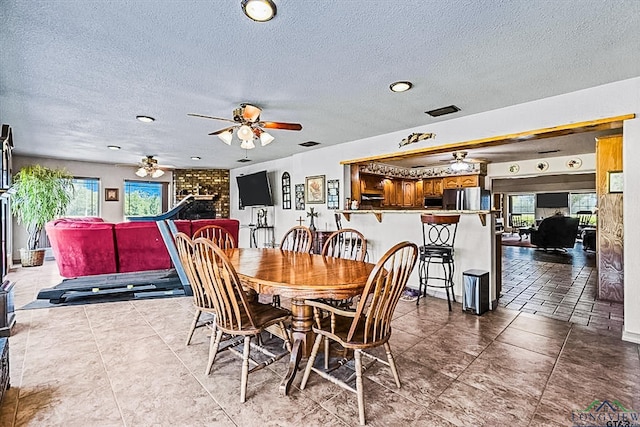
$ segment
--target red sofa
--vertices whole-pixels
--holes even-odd
[[[88,218],[65,218],[54,220],[46,224],[45,228],[61,275],[66,278],[103,274],[165,269],[171,268],[172,264],[166,246],[154,221],[126,222],[116,224],[104,222],[101,218],[90,217]],[[178,220],[174,221],[178,230],[190,235],[203,226],[213,224],[225,227],[238,242],[239,221],[234,219],[201,219],[199,220]]]

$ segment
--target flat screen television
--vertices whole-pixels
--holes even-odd
[[[273,204],[271,189],[266,170],[236,177],[239,195],[242,206],[272,206]]]
[[[565,208],[569,206],[569,193],[565,192],[561,192],[559,193],[540,193],[536,195],[536,208]]]

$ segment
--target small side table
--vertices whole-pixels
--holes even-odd
[[[263,243],[264,247],[273,247],[275,243],[274,228],[273,226],[257,226],[253,224],[249,224],[250,234],[250,248],[256,248],[260,247],[259,240],[258,231],[262,230]]]
[[[313,231],[313,236],[312,253],[317,254],[321,254],[326,239],[336,231],[320,230]]]

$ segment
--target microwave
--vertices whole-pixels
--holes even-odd
[[[442,209],[443,207],[443,198],[440,196],[427,196],[429,197],[424,197],[424,208],[427,209]]]

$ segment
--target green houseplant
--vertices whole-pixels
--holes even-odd
[[[36,165],[23,167],[14,177],[13,182],[14,193],[11,198],[11,212],[16,216],[18,223],[24,225],[28,234],[28,249],[21,249],[22,266],[33,266],[42,265],[44,258],[44,249],[38,249],[38,243],[43,229],[46,223],[64,214],[73,196],[72,176],[64,169],[54,169]]]

